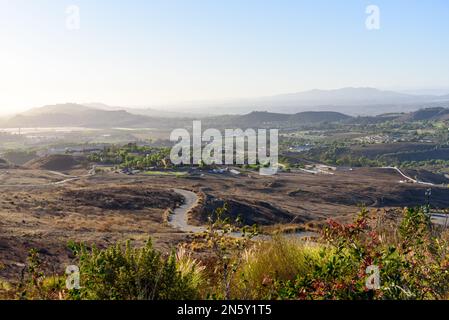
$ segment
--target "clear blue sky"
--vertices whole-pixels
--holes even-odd
[[[337,0],[143,0],[139,1],[91,0],[0,0],[0,112],[10,112],[29,107],[60,102],[86,102],[99,101],[114,105],[148,105],[180,101],[262,96],[274,94],[295,92],[316,88],[328,89],[349,86],[367,86],[392,89],[416,89],[449,88],[449,0],[385,0],[379,1]],[[368,31],[365,26],[366,8],[370,3],[380,7],[380,30]],[[80,30],[71,31],[66,28],[66,7],[73,4],[80,7]]]

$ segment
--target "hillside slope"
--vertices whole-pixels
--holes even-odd
[[[449,108],[443,108],[439,107],[441,108],[428,108],[419,110],[415,112],[412,112],[403,116],[399,118],[399,120],[404,121],[420,121],[427,120],[440,121],[444,121],[449,120]]]
[[[291,114],[275,113],[263,111],[254,111],[245,115],[221,116],[205,119],[206,124],[211,127],[242,128],[265,128],[280,127],[278,128],[286,127],[309,124],[317,124],[327,122],[339,122],[343,120],[351,119],[351,117],[341,113],[324,111],[320,112],[303,112],[295,114]]]
[[[14,116],[0,123],[0,127],[5,128],[34,128],[57,127],[67,127],[104,128],[176,128],[184,126],[193,121],[186,118],[181,118],[176,119],[172,118],[151,117],[143,115],[133,114],[124,110],[103,110],[76,104],[58,104],[32,109],[28,111]]]
[[[8,169],[10,168],[10,164],[5,160],[1,158],[0,159],[0,169]]]
[[[75,169],[81,163],[72,156],[68,155],[52,155],[32,160],[24,165],[25,168],[41,170],[61,171],[65,171]]]
[[[107,111],[90,108],[76,104],[64,104],[60,105],[45,106],[40,108],[33,109],[27,112],[15,116],[3,123],[3,127],[61,127],[65,126],[80,127],[104,127],[127,126],[136,126],[150,121],[151,119],[143,116],[133,115],[125,111]]]

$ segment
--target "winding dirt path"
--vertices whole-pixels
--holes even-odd
[[[174,210],[174,214],[170,216],[169,221],[169,225],[184,232],[191,233],[197,233],[204,232],[207,228],[200,226],[193,226],[188,224],[188,212],[196,206],[198,201],[198,197],[196,193],[187,190],[181,189],[173,189],[174,192],[179,194],[185,199],[184,204]]]
[[[400,174],[401,176],[410,181],[414,183],[419,184],[430,186],[438,187],[441,185],[437,185],[432,183],[427,182],[419,181],[408,176],[402,172],[402,170],[397,167],[381,167],[381,169],[385,169],[394,170]]]
[[[46,171],[49,173],[63,177],[66,177],[66,179],[59,181],[47,183],[37,184],[9,184],[11,185],[0,184],[0,188],[8,187],[13,188],[18,188],[22,187],[27,188],[34,188],[45,187],[50,186],[61,185],[78,180],[85,178],[94,176],[96,173],[95,167],[93,167],[86,175],[78,176],[69,176],[63,173],[54,171]]]
[[[208,229],[204,226],[193,226],[188,224],[188,212],[196,206],[198,201],[198,197],[196,193],[187,190],[181,189],[173,189],[173,191],[184,197],[185,201],[184,204],[174,210],[174,214],[169,217],[169,225],[177,229],[187,233],[200,233],[205,231]],[[313,232],[300,232],[292,234],[287,234],[284,236],[301,239],[317,236],[317,234]],[[255,240],[268,240],[272,237],[269,235],[264,235],[262,234],[251,239]],[[242,234],[239,232],[231,232],[226,235],[235,238],[241,238]]]

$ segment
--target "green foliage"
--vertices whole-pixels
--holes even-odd
[[[131,143],[122,147],[114,146],[105,148],[102,152],[96,153],[89,155],[89,160],[97,163],[118,165],[123,168],[128,168],[144,170],[150,167],[167,167],[168,165],[166,160],[169,156],[170,152],[169,148],[138,146],[135,144]]]
[[[141,248],[133,248],[128,241],[124,247],[121,243],[103,250],[95,248],[89,250],[83,245],[79,246],[76,251],[79,261],[81,280],[81,290],[72,290],[71,297],[75,299],[116,300],[135,300],[193,299],[198,298],[199,277],[194,265],[189,269],[183,268],[181,272],[178,268],[175,252],[166,258],[153,248],[151,241]]]
[[[36,250],[31,250],[27,262],[27,266],[23,273],[22,279],[16,288],[6,290],[2,288],[1,293],[10,296],[15,294],[17,298],[29,300],[53,300],[57,299],[84,300],[149,300],[196,299],[200,297],[199,290],[204,283],[204,267],[183,248],[166,257],[153,248],[150,239],[143,248],[133,248],[128,240],[125,245],[120,243],[102,250],[95,248],[88,250],[85,245],[72,242],[68,244],[78,258],[78,264],[80,272],[80,282],[81,288],[68,290],[66,286],[66,275],[45,276],[43,263]]]
[[[207,296],[216,299],[231,299],[231,286],[238,268],[242,262],[243,254],[246,249],[252,245],[251,239],[258,234],[257,225],[251,227],[247,226],[239,227],[242,223],[240,216],[234,222],[226,216],[229,210],[228,204],[225,203],[222,208],[217,208],[209,217],[209,222],[208,227],[204,235],[204,239],[206,243],[206,247],[211,251],[214,257],[214,265],[213,269],[214,279],[214,286],[208,290]]]
[[[448,297],[449,287],[449,258],[446,252],[448,243],[439,238],[432,235],[429,220],[422,208],[418,209],[406,209],[401,223],[397,228],[396,233],[397,237],[388,238],[373,227],[367,212],[363,210],[361,214],[354,223],[346,225],[331,221],[329,226],[324,233],[326,244],[322,246],[320,255],[323,259],[311,260],[313,264],[308,271],[298,273],[294,280],[279,279],[274,285],[277,291],[277,297],[283,299],[444,299]],[[367,267],[372,265],[378,266],[380,270],[381,288],[377,290],[369,290],[365,285]]]
[[[30,249],[27,261],[27,267],[23,270],[21,279],[16,289],[10,291],[15,291],[16,298],[26,300],[45,300],[62,299],[65,282],[64,278],[56,275],[54,276],[45,276],[44,269],[44,264],[39,255],[38,251],[34,249]]]
[[[226,217],[227,205],[215,211],[214,216],[202,238],[210,255],[204,266],[182,246],[176,253],[166,256],[153,248],[150,240],[141,248],[133,248],[129,241],[124,245],[120,243],[102,250],[73,243],[69,244],[78,259],[81,289],[66,290],[64,276],[44,276],[42,263],[36,250],[31,251],[23,278],[16,292],[21,299],[81,299],[120,300],[143,299],[310,299],[349,299],[353,300],[386,299],[449,299],[449,242],[442,230],[432,227],[426,208],[408,208],[393,219],[385,213],[371,212],[363,209],[353,223],[345,224],[330,220],[321,237],[311,242],[277,236],[270,240],[252,242],[257,234],[257,228],[239,228]],[[367,271],[368,266],[377,266],[380,272],[380,288],[372,289],[366,287]],[[243,233],[243,238],[234,236],[237,231]]]

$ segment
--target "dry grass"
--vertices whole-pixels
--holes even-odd
[[[141,197],[140,193],[147,192],[150,197],[154,189],[154,197],[147,202],[143,202],[144,208],[115,210],[102,208],[92,200],[92,204],[79,202],[74,192],[68,192],[72,188],[79,189],[79,185],[72,185],[24,190],[19,188],[6,190],[0,194],[0,227],[2,231],[0,235],[0,263],[4,263],[4,268],[0,268],[0,277],[17,281],[21,271],[19,265],[25,262],[29,250],[35,248],[44,252],[43,258],[56,268],[59,273],[70,261],[70,252],[67,248],[68,241],[83,242],[104,247],[119,240],[123,241],[129,239],[135,240],[137,244],[141,244],[150,236],[154,237],[155,244],[158,248],[169,251],[173,245],[185,238],[182,234],[163,223],[162,215],[167,206],[174,206],[179,199],[168,190],[155,189],[141,185],[134,196],[130,190],[129,186],[124,186],[125,192],[120,192],[121,185],[117,183],[101,185],[102,192],[113,200],[132,203],[134,197]],[[93,195],[98,185],[83,185],[84,191],[92,190]],[[163,198],[163,204],[159,205],[158,198]]]
[[[314,264],[318,263],[324,259],[320,254],[321,250],[320,246],[316,244],[307,242],[297,239],[287,238],[280,236],[275,236],[271,241],[261,242],[245,252],[243,260],[234,277],[233,290],[233,295],[241,299],[258,299],[270,296],[268,291],[274,280],[293,281],[297,275],[306,274],[311,271]]]

